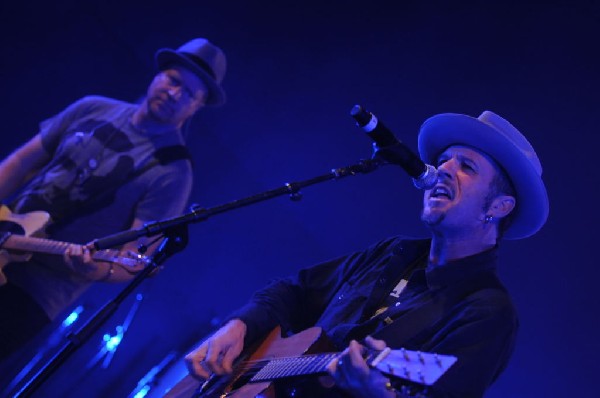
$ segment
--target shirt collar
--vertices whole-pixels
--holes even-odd
[[[429,266],[424,270],[427,283],[430,289],[441,288],[445,286],[453,285],[459,282],[476,276],[482,273],[492,272],[496,273],[498,254],[498,247],[496,246],[493,248],[471,256],[452,261],[442,266],[433,267]]]

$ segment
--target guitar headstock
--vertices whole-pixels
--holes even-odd
[[[453,356],[422,352],[403,349],[396,350],[386,349],[378,354],[370,365],[376,368],[388,376],[405,379],[420,384],[431,385],[437,381],[458,359]]]

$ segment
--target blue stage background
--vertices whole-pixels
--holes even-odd
[[[598,369],[598,282],[600,274],[593,252],[599,219],[596,207],[598,120],[600,10],[596,1],[433,2],[429,1],[312,2],[262,1],[86,1],[69,0],[49,2],[3,2],[0,15],[2,148],[2,158],[37,132],[37,124],[83,95],[98,94],[133,101],[141,97],[154,73],[153,54],[159,47],[176,47],[194,37],[207,37],[226,51],[229,68],[224,83],[229,99],[225,107],[202,110],[193,121],[189,137],[196,173],[191,203],[211,207],[322,174],[371,156],[371,143],[348,116],[353,104],[362,104],[374,113],[401,139],[414,149],[420,124],[433,113],[454,112],[477,116],[487,108],[505,117],[527,135],[541,158],[551,203],[549,222],[538,235],[524,241],[505,241],[502,246],[502,276],[513,295],[522,320],[517,348],[508,368],[486,397],[592,397],[596,388],[594,376]],[[214,217],[189,227],[189,246],[167,262],[164,271],[143,283],[124,303],[102,328],[42,386],[39,397],[128,397],[140,380],[169,354],[173,359],[153,392],[167,387],[182,366],[179,358],[214,328],[227,313],[245,302],[252,292],[273,278],[288,275],[305,266],[365,247],[384,237],[397,234],[427,235],[419,220],[421,196],[401,169],[390,166],[368,175],[359,175],[304,188],[301,201],[293,202],[284,196]],[[105,333],[112,334],[130,313],[135,315],[108,367],[94,361]],[[124,286],[97,285],[76,304],[85,306],[78,327]],[[45,339],[29,347],[32,356],[45,343]],[[23,356],[14,371],[28,362]]]

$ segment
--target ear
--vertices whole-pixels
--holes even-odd
[[[512,196],[502,195],[497,197],[493,200],[487,213],[495,218],[502,218],[507,216],[515,208],[516,204],[516,199]]]
[[[208,93],[205,93],[202,97],[198,98],[195,98],[192,104],[193,112],[190,114],[194,115],[196,113],[201,109],[206,106],[206,103],[208,99]]]

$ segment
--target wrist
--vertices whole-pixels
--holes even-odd
[[[99,279],[98,279],[95,281],[102,282],[106,282],[110,280],[115,272],[114,265],[112,262],[110,262],[106,274]]]
[[[247,330],[247,326],[245,322],[238,318],[233,318],[235,319],[231,319],[228,323],[229,326],[234,328],[243,336],[245,336]]]

